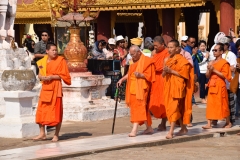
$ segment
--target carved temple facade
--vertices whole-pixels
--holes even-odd
[[[213,45],[213,39],[217,32],[221,31],[228,35],[229,28],[232,28],[236,33],[240,31],[240,0],[96,0],[96,4],[87,6],[92,11],[101,11],[94,23],[96,36],[97,39],[105,39],[119,35],[127,36],[129,39],[138,36],[139,24],[142,23],[144,27],[142,33],[144,37],[153,37],[157,35],[163,35],[167,41],[172,38],[179,39],[181,36],[186,35],[198,37],[198,40],[202,39],[207,40],[209,45]],[[35,32],[40,38],[41,30],[49,30],[53,41],[54,37],[54,31],[55,25],[53,24],[53,20],[51,12],[51,7],[59,8],[59,2],[62,0],[18,0],[18,4],[15,25],[16,35],[16,42],[21,43],[23,35],[29,32]],[[83,12],[86,8],[82,8]]]

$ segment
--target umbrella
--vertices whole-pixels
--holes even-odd
[[[69,13],[57,19],[59,21],[89,21],[95,19],[89,16],[85,18],[83,15],[84,14],[76,13]]]

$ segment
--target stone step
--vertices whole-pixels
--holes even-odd
[[[137,137],[128,137],[128,133],[104,136],[99,137],[82,139],[69,141],[61,141],[57,143],[46,144],[20,148],[13,149],[0,151],[0,159],[5,160],[12,159],[10,160],[29,159],[58,159],[74,157],[89,154],[107,151],[127,148],[132,147],[147,147],[152,146],[169,144],[195,140],[213,137],[217,135],[221,135],[225,136],[228,134],[235,134],[240,131],[239,124],[240,124],[240,120],[236,120],[236,125],[232,128],[227,129],[219,128],[215,128],[207,130],[203,130],[201,127],[207,123],[199,123],[190,128],[188,134],[183,136],[178,136],[168,141],[165,137],[168,131],[162,132],[158,132],[155,130],[154,134],[150,135],[141,135],[142,130],[139,132]],[[222,121],[219,121],[219,126],[221,126],[226,122]],[[177,128],[175,132],[176,134],[181,128]]]

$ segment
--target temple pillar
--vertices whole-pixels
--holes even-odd
[[[220,31],[225,33],[227,36],[229,33],[229,29],[231,28],[235,30],[235,0],[221,0],[220,3]]]
[[[102,39],[106,41],[107,43],[107,41],[111,36],[111,12],[109,11],[101,11],[98,18],[97,19],[97,40],[101,40]]]
[[[162,35],[166,44],[175,37],[175,9],[171,9],[173,8],[169,9],[163,9],[162,12]]]
[[[145,33],[144,38],[147,37],[155,38],[153,37],[157,36],[157,25],[159,26],[158,20],[158,16],[157,11],[156,9],[145,9],[147,10],[143,10],[144,22],[144,28],[146,29]]]
[[[235,30],[236,28],[235,32],[236,30],[239,35],[240,37],[240,1],[239,0],[235,0]]]

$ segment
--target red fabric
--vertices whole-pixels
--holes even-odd
[[[159,118],[166,118],[166,112],[164,104],[164,79],[162,76],[163,69],[164,63],[164,59],[169,56],[168,50],[166,49],[159,53],[157,53],[153,56],[153,60],[156,71],[156,78],[155,82],[152,83],[151,90],[150,98],[149,109],[154,116],[154,117]]]
[[[39,99],[38,106],[36,114],[36,123],[44,125],[52,126],[56,125],[62,121],[62,100],[59,94],[60,93],[62,93],[62,85],[61,80],[52,80],[49,82],[45,82],[43,81],[42,85],[42,89],[40,93],[40,97]],[[41,60],[47,61],[47,58],[42,58],[38,64],[41,64],[40,70],[40,74],[41,73],[43,72],[41,70],[46,69],[46,74],[47,76],[52,75],[56,75],[60,76],[63,81],[67,84],[70,85],[71,83],[71,79],[66,62],[63,57],[57,57],[57,58],[47,63],[41,63]]]
[[[36,123],[38,124],[50,126],[55,126],[60,123],[62,122],[63,112],[62,99],[61,97],[57,97],[56,100],[56,102],[54,106],[49,106],[41,104],[45,102],[40,102],[40,104],[38,104],[42,107],[38,107],[36,117]]]

